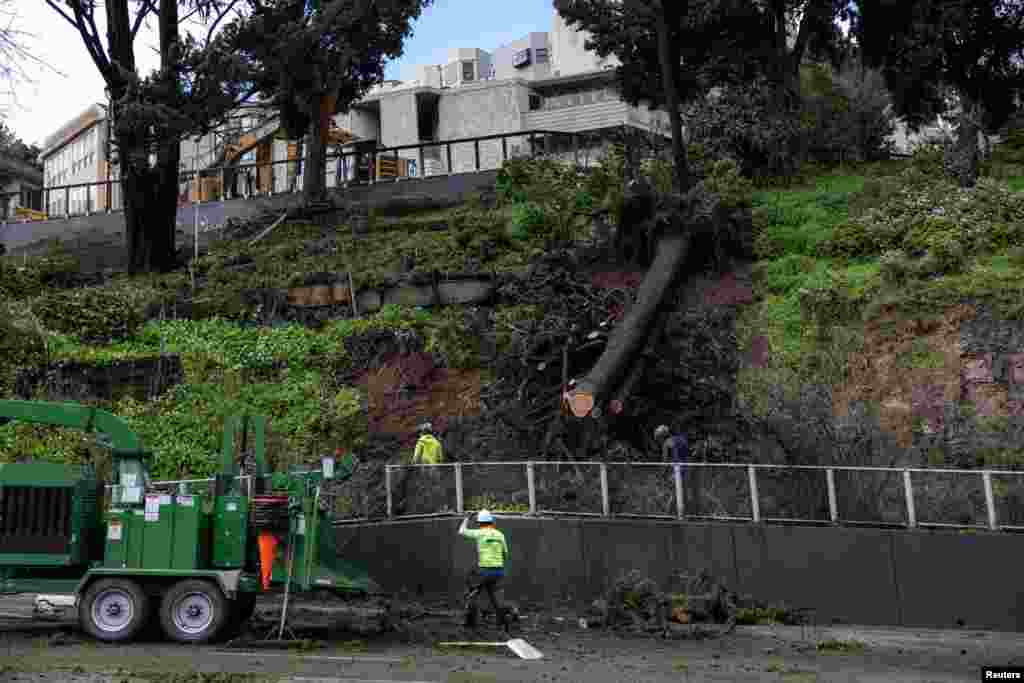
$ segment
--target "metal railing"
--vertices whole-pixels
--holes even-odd
[[[1024,504],[1024,471],[848,466],[809,466],[695,462],[680,464],[660,462],[612,462],[522,461],[518,462],[468,462],[433,465],[389,465],[385,466],[386,517],[391,519],[447,516],[490,507],[509,515],[550,515],[744,521],[764,523],[858,525],[1006,530],[1024,530],[1020,507]],[[467,471],[472,468],[505,468],[504,472],[478,487],[488,505],[466,505]],[[574,501],[586,501],[576,511],[543,506],[540,495],[568,491]],[[396,514],[396,484],[410,489],[408,476],[418,479],[430,472],[434,487],[415,482],[412,495],[403,496],[404,510]],[[557,482],[537,482],[541,468],[558,468]],[[451,485],[439,486],[442,472],[454,479],[454,498]],[[500,502],[492,496],[504,492],[513,502]],[[442,508],[428,511],[416,508],[418,502]],[[586,467],[595,471],[589,477],[581,474]],[[954,477],[952,484],[937,479]],[[439,490],[449,495],[438,501]],[[642,511],[629,511],[639,505]]]
[[[330,189],[452,175],[498,169],[506,161],[513,158],[535,156],[546,151],[552,138],[568,141],[564,148],[578,164],[581,147],[594,135],[543,130],[528,130],[492,135],[423,142],[363,151],[327,154],[325,164],[325,186]],[[241,163],[196,170],[179,170],[180,205],[189,206],[228,199],[274,196],[299,191],[305,159],[287,159],[276,161]],[[121,179],[113,178],[103,181],[44,187],[41,207],[53,219],[123,210]],[[83,190],[84,197],[72,197],[72,191]],[[200,186],[204,178],[209,184],[206,191]],[[198,201],[191,201],[192,193],[198,194]]]

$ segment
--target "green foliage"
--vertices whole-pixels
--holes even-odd
[[[513,205],[512,210],[512,218],[510,232],[513,237],[520,240],[526,240],[544,233],[547,220],[547,216],[543,207],[535,202],[520,202]]]
[[[269,420],[268,452],[281,457],[293,458],[298,462],[317,458],[324,449],[338,446],[355,447],[365,442],[366,422],[361,396],[353,389],[344,389],[337,393],[326,392],[320,372],[305,370],[291,371],[286,369],[273,381],[247,381],[242,374],[234,371],[225,372],[215,381],[180,384],[156,401],[143,404],[128,397],[119,402],[115,411],[127,419],[146,444],[156,452],[153,477],[169,479],[185,476],[209,477],[220,467],[219,450],[224,417],[246,413],[266,415]]]
[[[448,367],[465,369],[479,367],[480,363],[481,341],[478,335],[466,333],[467,329],[466,312],[463,307],[453,306],[444,308],[431,316],[426,324],[426,351],[437,354]]]
[[[837,71],[827,64],[808,64],[801,67],[801,86],[802,98],[801,115],[802,131],[801,138],[805,160],[816,162],[841,163],[885,158],[889,153],[890,144],[887,139],[895,129],[894,119],[889,110],[890,100],[880,73],[871,69],[862,70],[858,64],[850,61]]]
[[[479,496],[475,496],[468,498],[464,509],[471,510],[487,509],[493,512],[506,513],[513,513],[524,514],[529,512],[529,505],[518,503],[501,501],[490,495],[484,494]]]
[[[696,99],[687,109],[687,126],[692,130],[691,139],[702,146],[709,157],[737,159],[744,176],[750,178],[793,177],[799,167],[801,122],[797,111],[780,105],[776,92],[766,83],[757,82],[726,87],[718,97]]]
[[[788,190],[759,191],[754,193],[754,203],[766,221],[755,240],[755,249],[758,256],[764,259],[776,258],[785,254],[801,254],[813,257],[819,256],[823,245],[828,242],[835,227],[847,219],[850,198],[864,188],[864,178],[857,176],[832,175],[821,178],[811,187]]]
[[[1003,183],[987,178],[981,179],[975,188],[964,190],[934,175],[931,182],[920,182],[926,171],[913,167],[902,176],[904,187],[881,205],[837,226],[825,247],[826,252],[838,257],[853,258],[878,255],[891,250],[905,250],[912,254],[926,252],[933,256],[939,272],[960,272],[969,256],[1003,250],[1024,244],[1024,195],[1010,191]]]
[[[915,274],[915,268],[913,263],[907,256],[905,252],[896,250],[891,250],[884,253],[879,261],[880,271],[883,282],[890,285],[897,286],[904,284],[907,280]]]
[[[73,290],[48,290],[33,302],[33,310],[48,329],[74,336],[85,341],[101,342],[129,338],[143,324],[143,309],[137,298],[130,291],[94,287]]]
[[[499,171],[496,185],[502,198],[513,204],[512,235],[519,239],[535,238],[546,239],[550,238],[561,241],[573,239],[583,226],[595,202],[595,197],[584,184],[584,177],[574,165],[547,158],[535,159],[508,159]]]

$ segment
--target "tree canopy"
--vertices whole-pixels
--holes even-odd
[[[892,94],[896,111],[913,130],[934,120],[936,116],[956,112],[958,117],[958,144],[964,154],[976,155],[978,130],[995,130],[1014,112],[1024,85],[1024,3],[1019,0],[854,0],[851,26],[866,64],[880,69]],[[960,169],[962,184],[971,185],[977,173],[977,159],[962,160],[969,168]]]
[[[322,168],[325,151],[321,144],[321,105],[325,97],[336,98],[335,108],[344,111],[352,103],[362,98],[371,87],[383,80],[385,61],[401,56],[405,39],[411,34],[413,23],[433,0],[248,0],[251,12],[224,28],[225,39],[253,68],[253,83],[281,110],[282,124],[290,138],[299,138],[310,132],[309,164],[304,175],[307,198],[323,190]]]

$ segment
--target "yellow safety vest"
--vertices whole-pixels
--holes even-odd
[[[476,539],[478,548],[479,568],[503,568],[508,555],[508,547],[504,534],[495,527],[476,529],[466,529],[460,533],[464,536]]]
[[[425,434],[418,441],[415,448],[413,460],[414,463],[433,464],[439,464],[442,460],[442,445],[433,435]]]

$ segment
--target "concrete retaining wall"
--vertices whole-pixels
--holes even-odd
[[[938,628],[959,627],[1024,632],[1024,585],[1018,569],[1024,557],[1024,536],[978,532],[769,526],[605,520],[510,520],[500,521],[510,545],[511,561],[504,591],[507,600],[543,603],[569,599],[584,604],[599,596],[616,577],[634,568],[665,586],[672,572],[707,569],[734,590],[767,602],[815,608],[817,622]],[[337,529],[344,558],[365,562],[386,591],[407,590],[457,599],[461,594],[465,574],[475,565],[474,543],[457,536],[458,519],[395,522]]]

